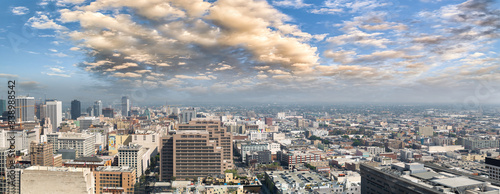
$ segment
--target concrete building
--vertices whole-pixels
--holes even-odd
[[[94,102],[93,111],[93,115],[90,116],[93,116],[98,117],[102,115],[102,109],[103,107],[102,102],[103,101],[99,100]]]
[[[222,122],[214,118],[199,118],[191,121],[187,124],[181,124],[177,127],[179,131],[194,130],[204,130],[208,132],[211,140],[215,141],[217,147],[221,147],[223,150],[223,158],[222,162],[223,166],[223,170],[232,169],[233,167],[233,158],[232,133],[228,132],[226,127],[223,127]]]
[[[487,157],[486,159],[485,157],[485,169],[487,170],[489,178],[495,180],[500,181],[500,161],[499,159],[491,158]]]
[[[47,100],[46,103],[46,109],[45,114],[46,118],[50,119],[50,121],[52,125],[52,131],[57,131],[57,129],[60,125],[62,121],[62,103],[61,101],[53,100]]]
[[[364,163],[360,164],[361,180],[362,183],[361,192],[364,193],[440,193],[496,193],[500,192],[500,188],[492,185],[489,183],[470,179],[466,177],[444,172],[437,173],[431,170],[425,169],[423,164],[415,163],[409,163],[405,164],[401,163],[392,164],[391,168],[381,167],[374,167]]]
[[[19,120],[23,122],[35,122],[35,98],[33,97],[19,96],[17,96],[15,100],[16,111],[15,114],[16,120]]]
[[[434,132],[433,126],[419,126],[418,128],[418,132],[421,136],[428,137],[432,137]]]
[[[26,194],[37,194],[41,193],[62,194],[70,193],[93,194],[95,190],[94,181],[94,177],[90,169],[82,168],[55,167],[37,166],[32,166],[25,169],[23,169],[21,179],[21,193]]]
[[[121,100],[122,101],[121,108],[121,113],[123,117],[131,116],[130,115],[130,101],[128,97],[127,96],[123,96]]]
[[[223,174],[224,170],[223,166],[223,148],[217,145],[216,141],[210,138],[210,133],[205,130],[183,130],[175,132],[176,134],[162,138],[162,142],[160,170],[160,177],[161,181],[166,181],[171,180],[173,176],[178,179],[189,179],[199,177],[205,177],[213,175]]]
[[[292,169],[297,167],[297,165],[302,165],[302,163],[308,163],[314,161],[319,161],[320,159],[320,155],[316,154],[309,153],[295,152],[285,152],[281,151],[277,153],[277,158],[281,161],[282,165],[288,168],[288,169]]]
[[[256,152],[260,151],[269,150],[269,145],[267,144],[263,144],[252,143],[248,144],[242,144],[241,147],[241,156],[242,162],[246,163],[247,160],[246,159],[247,154],[252,152]]]
[[[190,108],[188,109],[182,110],[180,116],[180,123],[189,123],[192,119],[196,118],[196,116],[197,114],[195,109],[194,108]]]
[[[104,108],[103,110],[102,108],[102,113],[104,117],[113,118],[114,118],[114,109],[112,108]]]
[[[73,120],[77,120],[77,118],[81,116],[81,105],[80,101],[76,100],[72,100],[74,101],[71,101],[71,119]]]
[[[41,143],[31,142],[29,156],[30,154],[31,164],[33,166],[52,166],[54,165],[53,156],[53,151],[52,144],[48,143]]]
[[[95,148],[94,144],[95,140],[95,136],[90,134],[80,133],[65,132],[65,133],[58,132],[56,133],[47,134],[47,142],[52,143],[53,147],[53,152],[56,153],[60,149],[72,149],[76,151],[77,157],[91,156],[91,155],[95,154]]]
[[[139,178],[143,173],[146,169],[143,164],[144,164],[143,158],[147,151],[147,149],[140,145],[134,144],[135,145],[123,146],[118,149],[119,160],[119,166],[121,167],[128,166],[137,169],[136,174],[137,172],[137,178]],[[148,165],[147,163],[146,166]]]
[[[19,169],[8,169],[10,166],[8,157],[9,153],[9,149],[4,148],[0,148],[0,193],[11,194],[20,194],[20,188],[21,170]]]
[[[131,144],[136,144],[141,145],[144,147],[152,150],[152,155],[156,155],[159,153],[159,149],[161,144],[161,138],[159,133],[155,131],[149,131],[149,132],[141,134],[142,133],[133,134],[129,135],[131,136]]]
[[[463,145],[465,149],[474,150],[478,149],[493,148],[498,148],[499,146],[500,141],[497,139],[493,137],[488,137],[484,138],[478,137],[472,137],[468,138],[461,138],[462,145]]]
[[[76,119],[79,121],[80,129],[83,130],[88,129],[90,126],[99,124],[100,120],[99,118],[93,117],[85,117],[81,118]]]
[[[97,167],[94,172],[95,184],[95,194],[110,193],[134,193],[134,187],[136,179],[136,172],[135,168],[125,166],[121,167],[111,166],[104,166],[100,167]]]

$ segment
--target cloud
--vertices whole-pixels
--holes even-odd
[[[13,78],[17,78],[18,76],[19,75],[9,74],[0,73],[0,78],[9,78],[9,79]]]
[[[341,13],[342,11],[343,13],[343,9],[333,8],[320,8],[316,9],[313,9],[309,11],[310,13],[317,14],[332,14],[332,15]]]
[[[58,66],[48,66],[48,72],[43,72],[41,73],[47,75],[51,76],[66,77],[71,77],[71,73],[68,73],[65,69],[64,71],[64,67]]]
[[[304,0],[278,0],[280,1],[275,1],[274,0],[273,5],[283,7],[292,7],[296,9],[302,8],[304,7],[308,7],[312,5],[310,4],[306,4],[302,1]]]
[[[45,88],[45,87],[40,84],[39,82],[33,81],[23,81],[19,83],[17,88],[23,91],[32,91],[41,90]]]
[[[20,6],[15,7],[11,8],[11,12],[15,15],[24,15],[29,13],[29,9],[26,7]]]
[[[67,28],[58,24],[57,24],[51,19],[49,19],[47,15],[41,15],[37,16],[34,16],[29,19],[27,23],[29,25],[34,28],[41,29],[49,29],[62,30],[66,30]]]

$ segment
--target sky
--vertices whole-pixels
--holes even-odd
[[[0,2],[0,83],[16,79],[16,94],[34,96],[38,99],[59,99],[65,103],[75,99],[89,103],[102,99],[104,104],[118,104],[122,96],[128,96],[134,105],[199,102],[240,102],[339,103],[344,102],[393,103],[456,103],[469,106],[500,102],[500,42],[500,2],[487,0],[352,0],[220,0],[216,1],[184,0],[20,0]],[[7,98],[7,87],[0,87],[0,98]]]

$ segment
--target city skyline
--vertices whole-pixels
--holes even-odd
[[[336,0],[317,1],[307,0],[246,1],[240,0],[199,1],[172,1],[168,3],[152,0],[142,2],[101,0],[94,1],[75,0],[51,1],[50,0],[1,2],[0,48],[2,59],[0,66],[0,81],[17,80],[16,95],[29,95],[38,98],[55,98],[67,104],[74,99],[87,103],[97,100],[112,104],[127,95],[135,105],[171,102],[299,102],[446,103],[477,104],[500,103],[500,65],[498,56],[500,28],[500,5],[498,1],[478,0],[426,1],[358,0],[354,1]],[[0,99],[7,98],[7,88],[1,87]]]

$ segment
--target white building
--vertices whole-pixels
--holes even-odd
[[[85,130],[83,129],[87,129],[92,125],[94,125],[99,124],[100,120],[99,118],[93,117],[81,117],[77,119],[79,122],[80,129]]]
[[[119,167],[126,166],[132,167],[137,169],[137,178],[138,180],[147,168],[149,164],[150,155],[151,151],[141,145],[133,144],[128,145],[130,146],[123,146],[118,149],[119,159]],[[148,155],[149,152],[149,157],[144,155]]]
[[[25,194],[48,193],[81,193],[94,194],[95,187],[94,182],[95,178],[89,168],[79,168],[36,166],[32,166],[22,170],[21,183],[21,193]]]
[[[18,96],[15,100],[16,112],[15,111],[16,120],[20,120],[23,122],[35,122],[35,98],[33,97]]]
[[[189,121],[191,121],[194,117],[195,119],[197,114],[195,109],[193,108],[189,108],[191,109],[186,109],[181,111],[181,113],[180,117],[181,121],[180,123],[189,123]]]
[[[56,133],[47,134],[47,142],[53,144],[54,153],[55,152],[60,149],[72,149],[77,151],[77,157],[81,157],[90,156],[95,154],[95,136],[91,134],[66,132],[64,133],[58,132]]]
[[[52,131],[57,131],[57,129],[60,125],[62,121],[62,101],[52,100],[50,101],[46,101],[46,103],[45,116],[49,118],[51,122],[52,126]]]
[[[147,131],[146,133],[142,134],[132,134],[131,137],[132,135],[131,140],[132,138],[131,144],[136,144],[141,145],[146,148],[148,148],[152,150],[152,155],[154,155],[158,154],[160,148],[161,148],[160,144],[161,145],[160,135],[158,132],[154,131]]]

